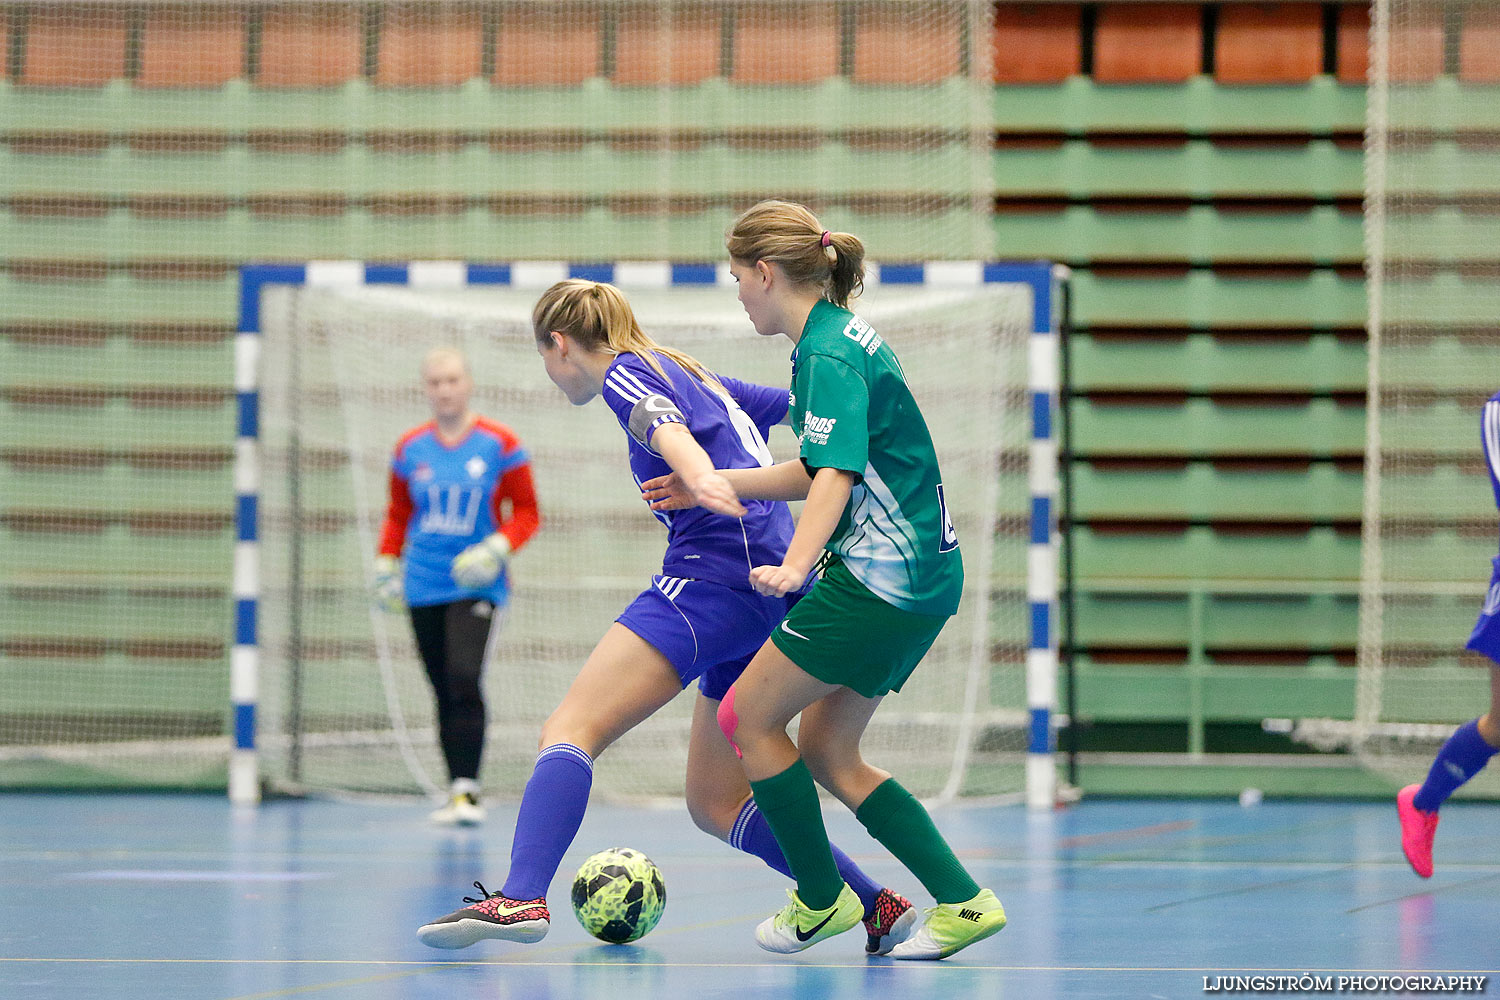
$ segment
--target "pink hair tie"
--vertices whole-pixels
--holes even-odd
[[[831,236],[830,232],[826,230],[822,232],[820,239],[820,246],[827,249],[831,244]]]

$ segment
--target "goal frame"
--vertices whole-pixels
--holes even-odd
[[[577,278],[614,283],[625,289],[734,284],[726,263],[649,261],[586,263],[530,261],[475,263],[453,261],[367,262],[352,260],[322,260],[297,263],[251,263],[239,267],[239,314],[235,344],[236,443],[234,464],[235,536],[232,575],[233,613],[229,695],[233,727],[228,774],[228,798],[236,805],[256,805],[261,799],[260,764],[256,739],[260,680],[258,612],[261,589],[259,539],[260,482],[261,293],[270,286],[349,287],[391,285],[433,290],[486,286],[544,289],[560,279]],[[1025,801],[1031,810],[1050,810],[1056,801],[1055,723],[1058,663],[1058,449],[1054,438],[1059,402],[1060,293],[1069,271],[1050,262],[933,261],[910,263],[866,263],[865,286],[888,285],[968,286],[1000,283],[1027,286],[1033,295],[1028,357],[1031,422],[1028,452],[1030,507],[1027,583],[1030,624],[1025,676],[1029,722],[1025,768]]]

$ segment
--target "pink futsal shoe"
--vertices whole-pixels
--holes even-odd
[[[550,916],[544,897],[528,900],[514,900],[497,893],[488,892],[480,883],[474,882],[481,894],[481,898],[464,897],[464,902],[473,904],[422,926],[417,931],[418,940],[431,947],[445,949],[461,949],[486,939],[508,940],[523,943],[531,943],[541,940],[549,930]]]
[[[867,935],[866,953],[874,955],[885,955],[909,936],[917,922],[917,912],[906,898],[883,887],[876,898],[873,910],[863,921]]]
[[[1413,783],[1401,789],[1397,796],[1397,806],[1402,838],[1402,849],[1414,872],[1423,878],[1430,878],[1433,873],[1432,849],[1435,833],[1440,817],[1437,812],[1425,812],[1414,805],[1413,800],[1421,786]]]

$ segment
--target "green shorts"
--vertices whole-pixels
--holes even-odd
[[[841,562],[833,562],[807,596],[799,601],[770,638],[780,651],[807,673],[826,683],[845,686],[866,697],[875,698],[899,690],[936,639],[949,616],[931,616],[900,610],[877,596],[857,580]]]

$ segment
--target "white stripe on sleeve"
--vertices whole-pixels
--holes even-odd
[[[646,386],[635,373],[634,373],[622,367],[616,369],[616,373],[624,379],[627,383],[637,388],[643,393],[648,394],[655,391]]]
[[[617,372],[613,372],[606,379],[606,384],[624,399],[632,403],[638,402],[643,398],[643,394],[638,393],[622,381],[616,379]]]
[[[1486,457],[1490,472],[1496,479],[1500,479],[1500,402],[1492,400],[1486,404],[1484,413],[1483,426]]]

